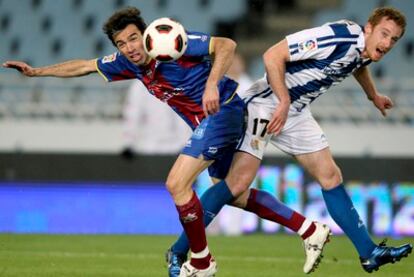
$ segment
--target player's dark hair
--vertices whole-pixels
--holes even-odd
[[[398,26],[402,28],[402,32],[401,37],[404,34],[406,26],[406,19],[404,15],[398,10],[394,8],[390,7],[381,7],[376,9],[375,9],[368,19],[368,21],[374,28],[381,20],[381,19],[385,17],[389,20],[393,20]]]
[[[112,42],[115,47],[116,45],[114,39],[114,35],[120,31],[121,31],[131,24],[134,24],[140,31],[143,34],[147,26],[142,17],[140,10],[134,7],[126,7],[115,12],[105,23],[103,27],[104,32]]]

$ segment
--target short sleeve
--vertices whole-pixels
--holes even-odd
[[[334,47],[327,47],[327,45],[323,45],[319,42],[321,38],[326,37],[332,35],[331,27],[330,29],[328,25],[319,27],[308,29],[289,35],[286,38],[288,44],[290,56],[290,61],[296,61],[308,59],[323,59],[329,56],[332,52]]]
[[[210,54],[210,47],[211,37],[208,35],[204,33],[196,32],[189,32],[187,33],[188,39],[188,43],[187,48],[184,55],[187,56],[206,56]]]
[[[137,72],[137,67],[132,65],[127,59],[118,52],[96,59],[96,66],[99,73],[106,81],[110,82],[114,81],[123,80],[134,79],[138,77]]]

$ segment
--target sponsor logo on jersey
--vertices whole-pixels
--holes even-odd
[[[175,89],[163,92],[162,96],[159,97],[160,100],[164,102],[168,102],[169,100],[175,96],[182,94],[182,92],[185,90],[182,88],[173,88]]]
[[[208,153],[212,154],[216,154],[218,151],[217,147],[209,147],[208,152]]]
[[[306,41],[305,41],[298,44],[298,48],[299,52],[306,52],[317,48],[317,43],[316,39],[311,39]]]
[[[115,54],[114,52],[113,54],[105,56],[102,58],[102,62],[103,64],[106,63],[112,62],[116,60],[117,56],[116,52]]]

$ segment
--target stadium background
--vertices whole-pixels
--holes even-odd
[[[249,75],[255,80],[263,74],[261,55],[265,49],[291,32],[341,18],[349,18],[363,25],[373,6],[392,5],[404,11],[409,21],[405,36],[382,62],[371,67],[380,92],[391,96],[397,105],[386,119],[368,101],[354,80],[349,80],[328,92],[314,103],[312,111],[326,133],[334,154],[343,170],[345,181],[358,210],[372,232],[377,235],[414,236],[414,109],[413,51],[414,35],[414,5],[413,1],[395,0],[382,1],[328,0],[309,1],[209,0],[95,0],[0,0],[0,60],[24,60],[36,67],[75,58],[94,58],[113,53],[114,49],[101,30],[102,23],[117,8],[127,5],[138,6],[148,22],[158,17],[169,16],[179,19],[186,28],[234,38],[239,44],[238,51],[245,58]],[[180,230],[173,204],[162,184],[176,155],[172,153],[138,154],[132,161],[123,159],[119,154],[122,149],[122,113],[128,82],[107,84],[97,76],[88,76],[76,79],[24,78],[10,70],[0,69],[0,232],[17,233],[35,233],[176,234]],[[311,217],[334,225],[325,211],[319,190],[293,160],[274,149],[269,149],[255,185],[266,189],[290,205]],[[277,226],[228,209],[209,232],[216,233],[238,234],[257,232],[285,232]],[[196,185],[200,194],[209,184],[206,176],[201,176]],[[156,203],[151,216],[141,220],[151,203]]]

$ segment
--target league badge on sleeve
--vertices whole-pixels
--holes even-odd
[[[116,60],[117,54],[118,53],[114,53],[110,55],[108,55],[102,58],[102,62],[103,64],[106,63],[112,62]]]
[[[310,39],[308,40],[307,40],[298,44],[298,48],[299,52],[305,52],[309,51],[318,47],[316,39]]]

